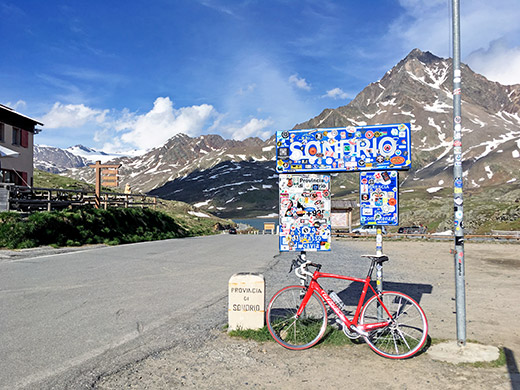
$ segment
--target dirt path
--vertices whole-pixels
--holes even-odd
[[[520,273],[520,244],[470,244],[465,245],[466,259],[466,275],[467,339],[502,347],[507,351],[508,366],[496,368],[486,368],[451,364],[432,360],[428,353],[403,361],[393,361],[379,357],[364,344],[341,347],[317,347],[301,352],[289,351],[272,342],[260,343],[231,338],[219,330],[213,330],[207,339],[176,346],[100,379],[95,389],[174,389],[178,388],[211,389],[251,388],[260,389],[330,389],[343,387],[394,389],[458,389],[468,386],[473,389],[520,389],[520,375],[517,368],[520,361],[519,305],[516,292]],[[430,286],[430,293],[422,294],[420,302],[428,317],[431,338],[456,340],[456,330],[453,298],[455,294],[454,287],[453,257],[450,253],[451,242],[395,242],[384,242],[384,251],[400,270],[399,277],[417,285]],[[370,253],[374,253],[374,243],[370,241],[338,241],[336,245],[343,245]]]

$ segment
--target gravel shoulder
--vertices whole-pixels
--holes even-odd
[[[408,360],[394,361],[380,357],[363,344],[340,347],[316,347],[303,351],[289,351],[273,342],[259,343],[230,337],[221,329],[227,321],[227,298],[220,299],[202,311],[187,317],[181,327],[190,327],[190,321],[197,322],[197,337],[184,338],[180,333],[169,349],[154,352],[147,358],[101,376],[92,387],[96,389],[169,389],[182,388],[205,389],[251,388],[264,389],[293,389],[330,388],[349,386],[361,388],[377,387],[387,389],[459,389],[467,385],[474,389],[519,389],[520,339],[518,324],[520,309],[515,292],[520,274],[520,244],[469,243],[465,245],[466,263],[466,289],[467,339],[505,348],[508,365],[496,368],[458,365],[433,360],[427,352]],[[429,320],[430,335],[433,339],[456,340],[456,331],[453,256],[450,252],[452,242],[390,241],[384,243],[384,253],[391,257],[384,270],[385,289],[396,289],[417,297]],[[312,259],[323,264],[326,271],[351,274],[363,277],[368,263],[358,257],[364,253],[375,253],[374,241],[340,240],[335,242],[331,254],[309,254]],[[281,286],[297,283],[295,276],[287,274],[290,254],[280,254],[265,271],[267,301]],[[200,324],[205,318],[211,318],[206,327]]]

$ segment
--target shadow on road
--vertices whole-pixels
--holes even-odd
[[[429,284],[407,283],[384,281],[383,286],[385,291],[394,291],[403,293],[411,297],[419,304],[423,294],[432,294],[433,286]],[[356,306],[362,291],[363,283],[351,283],[349,286],[340,292],[338,294],[345,304],[349,306]],[[370,289],[367,295],[367,299],[374,294]]]
[[[504,355],[505,353],[507,367],[511,383],[512,390],[520,390],[520,374],[516,360],[513,351],[509,349],[504,347]]]

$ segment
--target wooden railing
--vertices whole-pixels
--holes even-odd
[[[33,211],[47,210],[48,211],[67,208],[72,208],[89,205],[94,206],[96,199],[95,190],[82,190],[28,187],[5,184],[1,184],[0,189],[8,194],[6,202],[8,210]],[[100,202],[102,208],[115,207],[155,207],[157,203],[157,197],[144,194],[129,193],[101,192]]]
[[[497,240],[511,240],[516,241],[520,240],[520,232],[516,231],[498,231],[492,230],[490,234],[465,234],[464,236],[465,240],[475,240],[475,241],[488,239]],[[449,239],[454,240],[454,236],[452,235],[431,234],[425,233],[407,233],[403,234],[395,233],[390,233],[383,235],[384,239],[397,239],[401,238],[414,239],[443,240],[447,240]],[[336,231],[333,229],[332,235],[336,237],[350,237],[354,238],[367,237],[375,237],[375,235],[360,234],[350,233],[342,231]]]

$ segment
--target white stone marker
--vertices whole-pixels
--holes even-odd
[[[229,281],[229,295],[228,318],[229,326],[228,330],[247,329],[261,329],[264,325],[265,299],[265,281],[263,275],[256,273],[237,273],[232,276]]]

